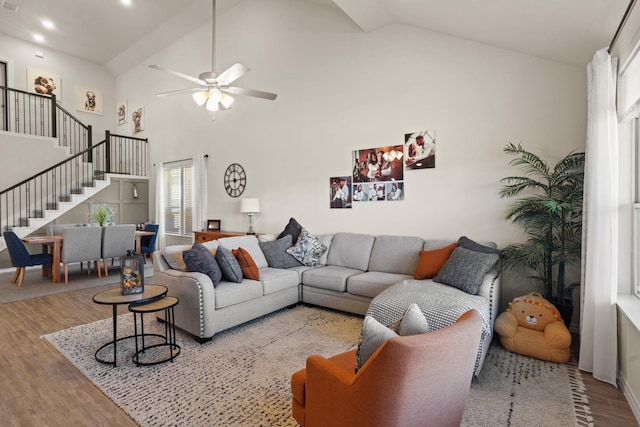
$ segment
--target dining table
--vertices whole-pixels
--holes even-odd
[[[60,281],[60,259],[63,240],[63,235],[39,235],[37,236],[27,236],[22,238],[22,242],[29,244],[41,244],[45,253],[51,253],[52,257],[52,261],[51,270],[53,282],[58,284]],[[49,265],[43,265],[43,276],[49,275],[48,274]]]
[[[64,237],[63,235],[36,235],[34,236],[27,236],[22,238],[22,242],[29,244],[41,244],[43,248],[44,253],[51,253],[53,259],[51,266],[47,265],[42,265],[43,277],[48,276],[48,269],[51,268],[52,279],[54,283],[60,283],[60,267],[61,253]],[[135,231],[135,249],[136,253],[141,253],[141,238],[144,236],[151,236],[155,234],[154,231]]]

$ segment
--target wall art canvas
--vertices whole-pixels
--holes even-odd
[[[426,130],[417,132],[405,134],[404,155],[405,167],[408,169],[418,169],[435,168],[436,148],[436,134],[435,130]]]
[[[404,176],[403,161],[404,153],[402,145],[392,145],[353,151],[353,172],[352,197],[354,202],[385,201],[398,201],[404,199]]]
[[[57,74],[44,70],[32,68],[27,68],[27,92],[36,93],[44,95],[50,95],[54,94],[58,100],[61,99],[62,89],[61,77]]]
[[[116,109],[116,113],[117,125],[122,125],[127,123],[128,111],[128,102],[125,100],[117,103]]]
[[[91,88],[80,86],[75,86],[75,98],[76,110],[92,114],[103,115],[103,104],[104,102],[103,93],[97,90]]]
[[[330,208],[352,208],[352,199],[351,188],[352,180],[350,176],[342,176],[338,177],[334,177],[330,178]]]
[[[131,114],[133,126],[133,134],[144,131],[144,124],[145,119],[144,114],[144,107],[142,106],[134,110],[133,110]]]

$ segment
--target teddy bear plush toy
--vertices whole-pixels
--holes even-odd
[[[503,347],[509,351],[551,362],[568,362],[570,355],[571,335],[561,318],[556,307],[535,291],[527,295],[515,298],[509,305],[506,311],[500,314],[495,322],[495,330]]]

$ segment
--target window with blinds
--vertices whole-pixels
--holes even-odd
[[[191,160],[186,161],[167,163],[164,167],[164,205],[165,233],[174,235],[191,236],[192,232],[193,202],[193,165]]]

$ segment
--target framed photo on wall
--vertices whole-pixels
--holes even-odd
[[[221,220],[217,219],[211,220],[210,218],[207,222],[207,227],[206,231],[220,231],[221,229]]]
[[[117,124],[118,126],[127,123],[128,109],[128,104],[127,100],[122,101],[118,102],[116,109]]]

